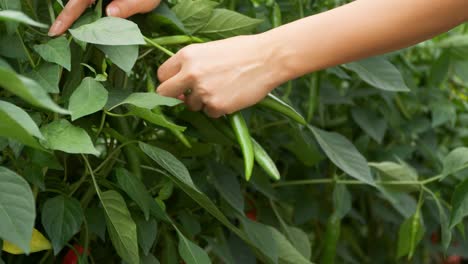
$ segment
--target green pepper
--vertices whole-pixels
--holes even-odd
[[[272,94],[268,94],[268,96],[258,103],[258,105],[275,111],[281,113],[299,123],[303,125],[307,125],[306,121],[303,116],[296,111],[296,110],[286,103]]]
[[[252,138],[251,139],[253,146],[255,158],[255,160],[271,178],[275,180],[279,180],[280,178],[280,174],[274,162],[271,158],[263,148],[257,141]]]
[[[335,263],[336,251],[340,235],[341,227],[341,219],[334,214],[332,214],[332,215],[328,221],[326,229],[326,233],[324,245],[325,245],[324,251],[322,255],[322,259],[321,263],[326,264],[331,264]]]
[[[278,3],[276,2],[273,3],[272,14],[272,18],[271,16],[272,24],[273,28],[274,28],[278,27],[282,25],[282,17],[281,10]]]
[[[254,163],[254,151],[250,133],[243,116],[241,112],[237,112],[228,116],[232,129],[233,129],[243,154],[244,158],[244,162],[245,176],[247,181],[250,180],[252,174]]]

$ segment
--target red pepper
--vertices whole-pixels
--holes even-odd
[[[257,221],[257,214],[256,209],[252,209],[252,210],[246,212],[246,214],[247,218],[248,218],[253,221]]]
[[[462,263],[462,259],[461,256],[455,255],[451,255],[453,256],[449,256],[444,262],[444,264],[460,264]]]
[[[76,244],[72,247],[79,253],[79,255],[78,257],[73,249],[69,249],[62,262],[62,264],[78,264],[78,261],[79,257],[83,255],[84,249],[81,245]],[[88,250],[87,255],[89,255],[89,251]]]
[[[431,235],[431,241],[433,245],[435,245],[439,243],[440,241],[440,236],[438,232],[433,232]]]

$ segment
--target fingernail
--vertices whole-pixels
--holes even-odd
[[[48,36],[53,37],[58,35],[62,30],[62,26],[63,24],[61,20],[56,20],[52,26],[51,27],[48,33]]]
[[[107,9],[107,15],[113,17],[119,17],[120,15],[120,9],[116,6],[109,6]]]

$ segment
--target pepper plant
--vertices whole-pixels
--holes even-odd
[[[464,220],[468,212],[468,94],[468,28],[465,24],[444,35],[405,50],[320,71],[286,83],[258,105],[226,117],[211,120],[202,113],[188,111],[179,99],[163,97],[157,94],[157,67],[185,45],[258,32],[341,5],[346,1],[278,0],[234,0],[220,1],[198,0],[170,0],[150,13],[133,17],[129,20],[103,16],[103,1],[99,1],[82,16],[65,35],[55,38],[47,37],[47,28],[62,9],[65,1],[0,0],[0,249],[0,263],[352,263],[442,263],[447,256],[452,260],[467,257]]]

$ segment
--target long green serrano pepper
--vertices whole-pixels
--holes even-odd
[[[255,139],[251,138],[253,146],[255,158],[255,160],[270,177],[275,180],[279,180],[280,178],[280,174],[274,162],[271,158],[263,148]]]
[[[244,118],[241,112],[237,112],[228,116],[229,121],[234,132],[243,154],[244,159],[244,163],[245,175],[247,181],[250,180],[252,174],[254,163],[255,158],[253,146],[249,130],[247,126]]]
[[[340,219],[333,214],[332,215],[328,221],[326,229],[325,246],[324,251],[322,255],[322,259],[321,263],[326,264],[333,264],[335,263],[336,251],[341,229],[341,219]]]
[[[280,174],[274,162],[268,154],[258,142],[251,136],[251,139],[253,146],[255,158],[255,162],[274,180],[280,180]],[[210,121],[219,131],[223,133],[231,140],[235,141],[236,137],[230,128],[222,122],[215,120]]]
[[[292,107],[277,97],[271,94],[268,94],[268,96],[258,103],[258,105],[275,111],[285,115],[300,124],[304,125],[308,124],[307,123],[303,116],[300,114]]]

